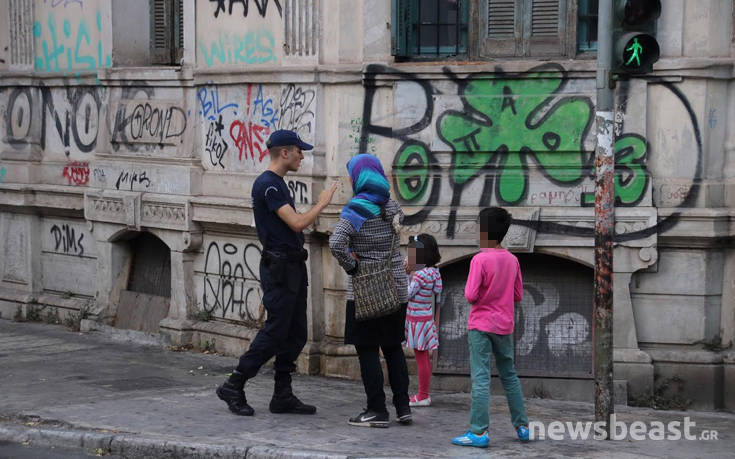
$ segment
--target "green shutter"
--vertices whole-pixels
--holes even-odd
[[[516,56],[521,54],[522,9],[521,3],[528,0],[483,0],[479,11],[480,21],[480,34],[481,38],[480,55],[485,57],[508,56]]]
[[[408,24],[408,6],[409,0],[392,0],[391,10],[392,16],[392,25],[391,29],[392,35],[391,45],[392,51],[392,55],[397,56],[407,56],[408,54],[407,46]]]
[[[184,0],[175,0],[174,17],[173,16],[174,28],[174,56],[175,58],[173,64],[178,65],[183,57],[184,45],[184,11],[183,4]]]
[[[170,64],[172,59],[171,52],[173,43],[171,31],[172,27],[171,21],[172,15],[172,7],[171,0],[149,0],[150,12],[150,51],[152,64]]]

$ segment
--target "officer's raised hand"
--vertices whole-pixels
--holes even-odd
[[[330,203],[336,190],[338,185],[338,181],[334,181],[330,187],[325,189],[321,192],[319,196],[317,205],[321,205],[325,207]]]
[[[299,232],[313,224],[317,217],[321,212],[330,202],[337,188],[338,183],[336,180],[330,187],[322,191],[316,204],[308,211],[302,214],[297,213],[291,205],[284,205],[276,211],[278,215],[294,232]]]

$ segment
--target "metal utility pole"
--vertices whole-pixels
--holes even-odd
[[[598,60],[596,84],[597,89],[596,112],[595,116],[597,144],[595,151],[596,176],[595,181],[595,268],[593,312],[594,324],[595,416],[597,422],[605,422],[608,440],[612,436],[611,416],[614,411],[613,361],[613,243],[615,218],[614,199],[614,130],[613,119],[614,97],[611,72],[613,53],[613,0],[600,0],[598,14],[598,45],[597,56]]]

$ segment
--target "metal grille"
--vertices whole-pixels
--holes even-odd
[[[34,63],[33,58],[33,44],[34,36],[32,31],[33,17],[33,2],[30,0],[10,0],[8,12],[3,14],[8,14],[10,33],[10,64],[19,67],[32,67]]]
[[[171,297],[171,273],[170,252],[168,248],[160,239],[149,233],[143,233],[131,241],[133,259],[128,286],[128,290],[137,292],[166,297]]]
[[[285,40],[284,49],[286,55],[295,56],[313,56],[317,54],[319,43],[319,27],[318,23],[319,15],[319,5],[318,0],[285,0],[284,5],[284,22]]]
[[[419,56],[449,56],[462,54],[466,52],[467,21],[465,0],[424,0],[415,2],[416,10],[416,15],[411,14],[412,18],[416,18],[418,23],[411,24],[411,29],[415,31],[415,37],[411,37],[409,41],[415,40],[415,48],[414,53]]]
[[[592,301],[593,273],[591,269],[567,260],[541,254],[518,254],[524,279],[524,300],[516,305],[514,334],[516,367],[519,375],[525,376],[592,378]],[[445,288],[442,300],[441,322],[439,326],[440,344],[436,372],[441,373],[469,373],[469,351],[467,341],[467,320],[470,308],[464,297],[464,289],[469,266],[469,259],[451,265],[441,270]]]

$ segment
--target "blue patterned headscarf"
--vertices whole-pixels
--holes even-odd
[[[345,206],[341,213],[341,217],[347,219],[358,232],[365,220],[380,215],[381,209],[388,201],[390,197],[390,187],[380,162],[376,156],[368,154],[359,154],[351,159],[347,164],[347,169],[352,181],[354,197]]]

